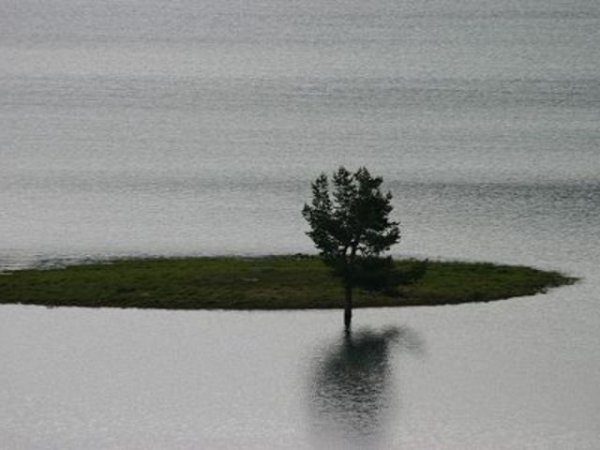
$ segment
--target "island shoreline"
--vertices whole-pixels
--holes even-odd
[[[340,283],[317,256],[301,254],[272,256],[229,256],[126,258],[72,265],[56,268],[27,269],[4,272],[5,276],[0,277],[0,304],[26,304],[53,307],[65,306],[195,310],[291,310],[340,308],[343,302],[343,290]],[[372,293],[358,290],[355,308],[382,307],[430,306],[487,302],[543,293],[552,288],[575,283],[578,279],[553,271],[546,271],[529,267],[479,262],[431,261],[411,259],[395,259],[396,268],[408,274],[416,266],[426,264],[427,268],[424,277],[386,293]]]

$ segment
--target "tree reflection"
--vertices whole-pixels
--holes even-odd
[[[418,353],[423,353],[423,344],[417,333],[407,327],[386,329],[380,332],[365,330],[353,333],[347,331],[337,343],[322,354],[312,375],[311,412],[314,424],[320,433],[332,437],[339,434],[343,437],[372,439],[382,431],[382,424],[394,400],[392,385],[390,355],[392,348]]]

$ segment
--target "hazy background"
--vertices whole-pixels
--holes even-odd
[[[393,254],[507,262],[560,270],[584,278],[581,283],[546,295],[482,305],[358,311],[357,342],[377,356],[349,373],[359,384],[336,384],[346,354],[339,311],[266,313],[121,311],[9,306],[0,307],[0,439],[9,449],[328,448],[339,446],[426,449],[596,448],[600,435],[597,379],[600,375],[600,293],[598,224],[600,220],[600,4],[596,1],[285,1],[120,1],[58,0],[50,2],[0,0],[0,268],[12,268],[74,260],[146,255],[264,254],[314,251],[299,210],[310,195],[310,180],[343,164],[353,170],[362,164],[383,177],[394,194],[395,216],[402,221],[403,237]]]

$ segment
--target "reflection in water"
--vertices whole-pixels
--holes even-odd
[[[312,374],[311,413],[314,425],[322,439],[327,436],[331,439],[338,437],[351,438],[353,442],[360,445],[360,441],[373,441],[383,431],[382,426],[391,406],[395,403],[391,373],[390,349],[406,350],[418,354],[424,352],[424,345],[417,333],[406,327],[390,328],[380,332],[366,330],[345,333],[338,343],[326,350],[318,359],[317,365]]]

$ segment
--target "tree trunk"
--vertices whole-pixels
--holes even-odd
[[[345,298],[344,321],[346,332],[349,332],[352,318],[352,299],[354,279],[355,260],[357,249],[357,241],[350,243],[350,256],[346,259],[345,278]],[[344,252],[345,255],[346,250]]]
[[[344,320],[345,330],[348,331],[350,330],[352,317],[352,285],[345,285],[345,297],[344,316]]]

